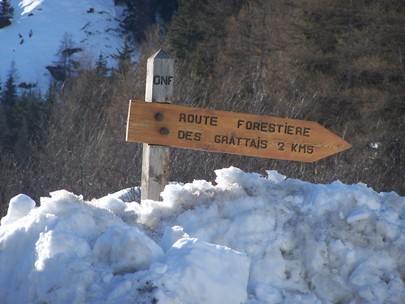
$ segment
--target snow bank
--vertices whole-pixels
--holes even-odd
[[[167,186],[162,194],[163,202],[148,201],[125,203],[115,194],[89,202],[67,191],[52,192],[50,198],[42,198],[40,208],[27,196],[20,195],[10,201],[8,213],[0,222],[0,303],[154,303],[398,303],[405,299],[405,199],[393,193],[377,193],[363,184],[346,185],[338,181],[327,185],[317,185],[289,178],[270,170],[266,178],[231,167],[217,171],[216,185],[201,180],[183,185],[176,183]]]

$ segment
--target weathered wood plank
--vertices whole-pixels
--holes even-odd
[[[131,101],[128,120],[127,137],[128,141],[146,142],[152,144],[211,151],[258,157],[311,162],[348,149],[351,145],[316,122],[257,115],[221,111],[168,104],[150,104],[140,101]]]

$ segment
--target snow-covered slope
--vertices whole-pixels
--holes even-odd
[[[102,53],[112,65],[111,54],[116,54],[118,49],[122,47],[122,39],[119,33],[119,23],[118,18],[121,10],[114,7],[114,0],[84,0],[78,1],[56,0],[13,0],[12,2],[15,12],[13,21],[11,25],[0,30],[0,78],[4,83],[13,60],[19,76],[18,83],[38,83],[39,88],[46,89],[49,83],[50,75],[45,67],[52,64],[58,59],[57,55],[64,37],[71,37],[75,47],[84,49],[77,57],[86,61],[91,58],[95,61]]]
[[[268,178],[234,168],[217,170],[216,186],[203,180],[184,185],[174,183],[166,187],[162,195],[163,202],[148,201],[124,203],[119,197],[123,192],[86,203],[81,197],[63,190],[52,193],[50,198],[41,198],[41,207],[35,207],[35,202],[27,196],[20,195],[11,200],[7,216],[0,221],[0,303],[102,303],[221,304],[306,303],[310,304],[343,303],[382,303],[401,304],[405,298],[405,198],[392,193],[377,193],[363,184],[347,185],[337,181],[331,184],[319,185],[288,178],[274,171],[268,171]]]

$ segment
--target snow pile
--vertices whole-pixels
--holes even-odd
[[[7,216],[2,219],[0,230],[0,303],[269,303],[401,303],[405,297],[405,199],[393,193],[377,193],[362,184],[350,186],[337,182],[327,185],[318,185],[288,178],[274,171],[268,171],[268,178],[232,168],[217,170],[216,185],[201,180],[185,185],[175,183],[168,186],[162,194],[163,202],[148,201],[125,203],[114,194],[88,203],[80,197],[63,190],[52,193],[50,198],[42,198],[40,208],[28,197],[21,195],[11,200]]]
[[[14,18],[10,26],[0,29],[0,80],[5,81],[13,60],[18,73],[18,83],[37,83],[40,89],[46,90],[49,84],[50,74],[45,67],[57,61],[61,45],[65,38],[71,38],[73,44],[71,48],[82,48],[83,52],[79,53],[77,60],[82,58],[84,62],[88,58],[96,60],[101,53],[111,66],[113,62],[111,55],[116,54],[118,49],[122,47],[123,41],[119,33],[119,12],[116,8],[113,0],[49,1],[51,0],[22,0],[20,1],[11,1],[14,8]]]

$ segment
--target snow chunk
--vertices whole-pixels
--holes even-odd
[[[184,232],[183,227],[179,226],[175,226],[171,227],[166,227],[164,234],[160,243],[162,249],[166,252],[174,243],[180,239],[185,238],[189,238],[188,234]]]
[[[95,201],[94,204],[95,206],[109,210],[113,213],[118,214],[123,212],[126,208],[126,204],[119,198],[113,195],[108,195],[104,197]]]
[[[125,226],[112,226],[102,235],[98,238],[94,246],[94,259],[99,263],[104,263],[110,267],[112,274],[119,274],[130,273],[149,268],[151,263],[163,254],[161,248],[152,240],[143,233],[136,227]]]
[[[8,211],[6,216],[1,219],[1,226],[10,224],[27,215],[31,210],[35,208],[35,202],[28,196],[23,194],[19,194],[11,199],[10,202]]]
[[[371,215],[367,209],[368,208],[360,207],[359,207],[350,212],[350,213],[346,218],[346,222],[350,224],[354,222],[366,219]]]
[[[267,179],[275,183],[276,184],[280,183],[286,179],[286,176],[279,173],[278,171],[274,170],[266,170],[267,176],[268,174]]]
[[[56,232],[51,230],[51,231],[40,233],[39,239],[36,244],[36,251],[38,258],[35,263],[35,267],[37,271],[42,271],[46,268],[46,264],[48,260],[53,259],[54,262],[56,258],[61,263],[60,257],[63,257],[63,259],[70,259],[72,256],[77,257],[84,257],[90,253],[90,248],[87,242],[83,238],[67,233],[60,232]]]
[[[164,303],[198,303],[202,304],[243,303],[247,301],[247,291],[246,291],[249,273],[250,260],[246,256],[227,247],[212,244],[193,238],[183,238],[176,242],[173,246],[166,254],[164,262],[168,265],[167,273],[159,280],[158,286],[161,287],[157,294],[158,301]]]

